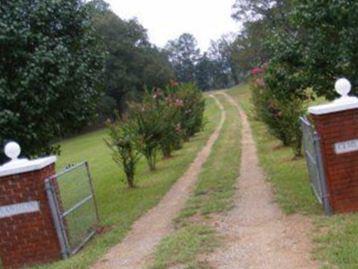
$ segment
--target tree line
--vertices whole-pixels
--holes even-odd
[[[224,35],[216,41],[212,40],[210,46],[207,51],[201,53],[194,36],[189,33],[184,33],[175,40],[170,40],[165,47],[165,51],[167,52],[176,76],[176,79],[181,82],[195,82],[201,90],[222,89],[234,85],[238,83],[238,79],[231,51],[232,49],[232,35]]]
[[[106,118],[114,119],[115,111],[122,113],[126,111],[128,101],[141,100],[145,91],[165,87],[173,80],[180,83],[193,82],[202,90],[226,88],[252,77],[253,93],[258,115],[268,123],[272,132],[286,144],[294,146],[298,155],[301,141],[297,117],[304,114],[305,106],[313,99],[320,96],[331,99],[336,96],[331,87],[335,79],[344,75],[353,82],[353,93],[357,93],[358,35],[358,2],[349,0],[340,1],[300,0],[235,0],[233,18],[244,26],[238,34],[227,35],[213,42],[207,51],[201,52],[193,35],[185,33],[161,48],[150,43],[146,30],[136,19],[123,20],[111,11],[108,4],[102,0],[83,1],[79,0],[16,0],[1,2],[0,11],[0,140],[3,144],[10,140],[20,141],[25,156],[39,156],[59,151],[53,141],[67,135],[76,133],[85,127],[103,122]],[[6,159],[0,153],[0,163]]]
[[[195,38],[189,34],[184,34],[176,40],[170,41],[165,48],[159,48],[149,41],[146,29],[135,19],[124,20],[111,11],[108,4],[102,0],[94,0],[87,2],[79,0],[61,0],[57,1],[45,0],[15,0],[2,2],[0,12],[0,140],[3,145],[8,141],[15,140],[21,144],[23,156],[30,157],[59,153],[59,147],[52,143],[59,138],[77,133],[87,126],[102,124],[107,119],[114,119],[116,114],[128,111],[127,102],[142,99],[145,92],[158,88],[164,89],[171,81],[196,83],[203,90],[223,87],[234,83],[230,71],[227,60],[222,52],[225,41],[216,42],[208,53],[200,54]],[[6,156],[1,152],[0,163],[6,161]]]

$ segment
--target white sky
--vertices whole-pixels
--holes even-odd
[[[137,17],[139,21],[148,31],[150,41],[158,46],[162,47],[166,44],[168,40],[178,38],[182,33],[187,32],[193,34],[198,41],[199,46],[203,51],[208,48],[211,39],[216,40],[223,34],[231,32],[238,32],[240,25],[231,18],[232,8],[235,0],[105,0],[110,4],[113,11],[123,19],[128,19],[133,17]]]

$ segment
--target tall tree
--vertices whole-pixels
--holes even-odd
[[[245,29],[237,36],[235,40],[231,45],[231,63],[233,72],[235,72],[235,75],[242,79],[246,76],[251,69],[257,66],[260,66],[269,60],[270,51],[266,43],[271,37],[270,33],[266,29],[266,23],[260,20],[252,22],[245,23]]]
[[[181,82],[188,82],[195,81],[195,66],[200,56],[200,51],[197,46],[197,42],[194,36],[188,33],[184,33],[177,39],[169,41],[167,45],[166,44],[166,49],[168,53],[171,64],[172,63],[177,79]]]
[[[286,17],[285,11],[287,11],[287,5],[288,7],[293,0],[236,0],[233,6],[233,11],[232,17],[237,20],[243,22],[251,22],[266,19],[273,25],[277,23],[282,20],[282,18]]]
[[[0,124],[0,142],[4,143],[9,140],[16,140],[21,144],[23,155],[28,156],[47,154],[55,149],[50,143],[54,138],[82,127],[87,124],[94,114],[98,98],[100,94],[100,82],[103,66],[103,54],[93,31],[89,9],[79,0],[37,0],[33,1],[19,0],[12,1],[2,1],[0,7]]]
[[[224,35],[216,41],[212,41],[208,51],[210,58],[213,63],[214,68],[213,73],[214,79],[214,83],[213,88],[224,88],[228,87],[237,82],[237,78],[236,76],[234,63],[232,57],[232,37],[228,35]]]
[[[213,75],[214,67],[213,68],[214,63],[209,58],[205,52],[202,57],[201,56],[195,68],[196,70],[196,76],[195,74],[197,86],[202,90],[206,90],[213,89],[214,85],[214,73]]]
[[[167,54],[150,43],[145,29],[135,18],[127,21],[120,18],[104,5],[101,0],[97,0],[94,2],[90,2],[96,9],[94,21],[96,31],[103,41],[107,53],[105,69],[105,86],[107,95],[116,101],[116,108],[122,110],[127,99],[135,96],[145,88],[164,87],[174,76]]]
[[[236,39],[232,44],[233,69],[240,78],[246,77],[250,70],[256,66],[260,66],[268,62],[272,55],[272,48],[270,44],[271,39],[280,32],[291,33],[292,31],[289,16],[294,0],[236,0],[234,5],[232,17],[243,24],[243,29],[238,35]]]

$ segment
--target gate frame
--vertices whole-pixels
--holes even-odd
[[[327,184],[327,180],[324,167],[323,162],[321,147],[320,143],[321,139],[315,128],[309,120],[305,117],[300,117],[301,130],[303,134],[302,139],[304,139],[304,128],[309,128],[313,139],[313,149],[315,153],[315,161],[318,177],[320,187],[322,193],[321,198],[314,186],[312,177],[308,168],[309,166],[309,160],[307,156],[307,151],[305,147],[305,143],[303,143],[306,162],[308,172],[311,184],[311,187],[318,201],[323,205],[324,211],[326,215],[332,215],[332,209],[329,198],[329,194]]]
[[[70,245],[67,232],[65,227],[64,218],[69,214],[84,204],[92,198],[93,202],[97,226],[100,222],[97,204],[92,180],[92,176],[90,172],[89,166],[87,160],[77,164],[70,167],[66,168],[62,171],[50,177],[46,178],[45,183],[45,190],[47,195],[50,208],[61,250],[61,255],[64,260],[75,254],[97,233],[95,229],[84,238],[81,243],[72,250]],[[57,185],[57,178],[82,166],[85,166],[86,172],[88,179],[91,194],[86,197],[74,205],[69,209],[63,212],[62,213],[59,201],[59,196],[56,192],[54,185],[50,180],[55,180]]]

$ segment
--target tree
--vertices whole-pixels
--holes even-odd
[[[254,91],[254,99],[259,100],[261,96],[264,102],[256,102],[264,111],[264,120],[285,144],[294,145],[296,155],[300,153],[301,132],[297,123],[298,116],[305,114],[307,101],[317,95],[332,99],[337,95],[332,89],[335,79],[342,76],[347,77],[353,81],[353,93],[357,93],[358,89],[356,80],[358,73],[358,50],[357,45],[358,4],[354,1],[339,1],[331,0],[323,2],[319,1],[297,0],[283,1],[247,0],[245,1],[237,1],[237,10],[233,17],[246,16],[245,30],[238,39],[241,46],[238,53],[239,65],[245,69],[243,65],[257,60],[257,65],[262,65],[262,59],[268,63],[268,67],[260,91]],[[264,45],[260,44],[260,40],[265,40]],[[313,90],[315,94],[310,93],[309,89]],[[290,135],[284,138],[282,134]]]
[[[307,98],[304,94],[304,90],[309,87],[313,88],[317,95],[331,99],[335,97],[336,93],[332,90],[334,81],[341,76],[347,77],[353,81],[353,93],[358,91],[355,80],[358,74],[357,68],[358,50],[356,44],[358,39],[356,26],[358,22],[358,18],[357,3],[349,1],[343,1],[338,3],[332,0],[322,5],[317,1],[294,1],[291,6],[292,10],[286,13],[286,27],[276,28],[271,36],[268,40],[268,44],[271,52],[269,69],[266,78],[269,87],[274,91],[276,96],[286,97],[292,94],[300,98]]]
[[[232,73],[235,68],[232,56],[231,45],[231,41],[228,35],[223,37],[216,41],[212,41],[209,50],[201,55],[196,42],[195,37],[190,34],[185,33],[175,40],[169,41],[166,47],[171,62],[175,71],[178,82],[191,82],[196,83],[201,90],[215,89],[228,87],[234,84],[237,80],[236,73]]]
[[[171,66],[169,61],[168,56],[165,51],[156,47],[152,45],[147,47],[142,50],[142,59],[137,64],[142,67],[140,72],[138,74],[142,81],[141,89],[145,89],[143,88],[146,87],[150,89],[157,88],[164,88],[170,81],[174,79],[174,71]]]
[[[88,5],[92,10],[92,11],[95,15],[98,12],[106,12],[110,10],[110,5],[106,2],[102,0],[91,0],[88,4]]]
[[[3,144],[9,140],[16,140],[21,144],[23,155],[27,157],[46,154],[54,151],[55,147],[50,143],[54,138],[81,128],[87,124],[93,117],[100,92],[100,82],[103,66],[103,54],[93,30],[88,6],[84,5],[81,0],[60,0],[56,1],[44,0],[27,1],[23,0],[2,1],[0,8],[0,114],[0,139]]]
[[[297,4],[291,15],[293,25],[297,30],[298,34],[292,36],[291,40],[301,45],[302,56],[304,64],[301,75],[311,87],[315,90],[318,95],[322,95],[330,99],[336,97],[336,93],[332,90],[334,81],[341,76],[346,77],[352,81],[352,94],[358,94],[358,31],[357,27],[358,23],[358,1],[336,1],[332,0],[326,1],[324,5],[318,1],[298,1]]]
[[[282,19],[286,17],[286,12],[288,11],[291,4],[292,0],[236,0],[233,6],[233,12],[232,16],[235,20],[243,22],[252,22],[261,20],[265,20],[269,22],[273,28],[282,24]]]
[[[212,50],[212,52],[216,50],[218,55],[221,60],[223,68],[230,77],[231,77],[232,83],[237,84],[239,83],[238,72],[236,62],[234,58],[235,52],[236,52],[236,48],[234,44],[236,38],[235,34],[231,33],[229,34],[223,35],[221,38],[216,41],[216,49]]]
[[[232,69],[238,78],[244,79],[254,67],[260,66],[269,61],[272,55],[272,48],[270,44],[271,39],[278,33],[283,32],[287,33],[292,32],[289,16],[292,8],[292,0],[236,0],[234,5],[232,17],[243,24],[243,29],[238,35],[236,39],[232,44],[232,51],[233,67]]]
[[[99,9],[95,11],[94,23],[96,31],[103,41],[107,53],[105,69],[105,82],[106,94],[116,100],[118,109],[122,111],[125,109],[125,103],[128,99],[133,98],[141,92],[143,92],[144,88],[163,87],[175,76],[168,60],[168,56],[161,50],[151,44],[150,43],[145,29],[135,18],[127,21],[120,18],[110,10],[106,9],[101,0],[96,0],[96,2],[90,2],[92,6]]]
[[[200,56],[200,51],[197,47],[197,42],[194,36],[188,33],[183,33],[178,39],[169,41],[167,45],[166,44],[166,49],[168,53],[170,61],[172,63],[178,82],[193,82],[195,79],[195,66]]]
[[[226,88],[231,86],[235,83],[236,75],[233,71],[234,66],[233,66],[231,46],[231,41],[229,36],[224,35],[216,41],[211,41],[211,45],[208,51],[209,56],[213,64],[213,82],[214,80],[213,88],[217,89],[220,88]]]
[[[204,90],[209,90],[213,88],[214,83],[214,79],[213,70],[214,70],[213,63],[209,58],[205,52],[202,57],[200,57],[195,69],[196,69],[196,73],[195,75],[197,84],[200,89],[206,91]]]

